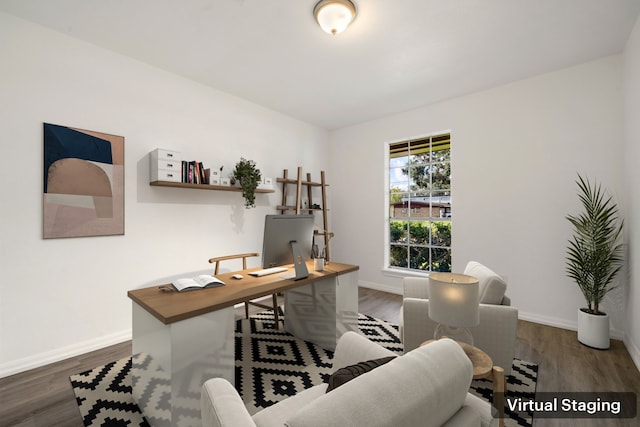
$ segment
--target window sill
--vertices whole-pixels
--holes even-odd
[[[384,276],[401,278],[406,277],[419,277],[428,278],[430,272],[424,271],[420,271],[405,269],[407,270],[401,269],[383,268],[382,273]]]

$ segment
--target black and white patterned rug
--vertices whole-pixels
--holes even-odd
[[[264,312],[250,317],[250,319],[237,321],[235,334],[236,346],[236,386],[248,410],[252,414],[290,396],[327,380],[331,372],[333,353],[299,339],[281,329],[275,330],[272,313]],[[90,427],[149,426],[131,396],[131,358],[125,358],[70,377],[84,425]],[[401,355],[402,347],[396,325],[360,313],[358,321],[361,334],[387,348]],[[536,394],[537,365],[515,359],[511,374],[507,379],[507,396],[531,398]],[[506,408],[508,417],[505,421],[505,426],[532,426],[532,413],[512,413]],[[491,380],[473,380],[471,392],[491,402],[492,386]]]

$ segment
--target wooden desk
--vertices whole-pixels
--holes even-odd
[[[235,362],[234,332],[235,328],[234,304],[284,291],[285,305],[285,330],[300,338],[314,343],[333,351],[339,337],[348,330],[357,330],[358,296],[358,266],[332,262],[326,265],[324,271],[317,273],[309,262],[309,277],[297,281],[282,278],[280,273],[255,278],[247,274],[260,268],[216,275],[227,286],[186,292],[164,292],[157,286],[129,291],[128,296],[132,299],[133,325],[133,396],[151,426],[200,426],[200,386],[209,378],[222,377],[234,384]],[[238,272],[245,277],[239,281],[230,277]]]
[[[232,306],[250,299],[254,299],[275,293],[282,292],[324,279],[357,271],[360,267],[353,265],[332,262],[321,272],[313,271],[313,262],[308,262],[309,277],[297,281],[284,279],[280,277],[284,272],[260,277],[249,276],[249,272],[261,270],[261,268],[248,269],[243,271],[220,274],[215,276],[224,282],[227,286],[180,293],[176,292],[164,292],[160,289],[163,285],[129,291],[128,296],[164,324],[169,324]],[[230,277],[238,272],[245,277],[239,281]]]

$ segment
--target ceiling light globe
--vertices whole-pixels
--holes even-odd
[[[322,0],[314,7],[314,15],[316,20],[322,29],[327,33],[335,35],[345,30],[353,20],[355,17],[356,13],[354,4],[348,0]]]

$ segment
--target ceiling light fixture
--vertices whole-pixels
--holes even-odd
[[[322,29],[329,34],[335,35],[345,30],[355,18],[356,14],[356,9],[354,3],[349,0],[321,0],[314,8],[314,17]]]

